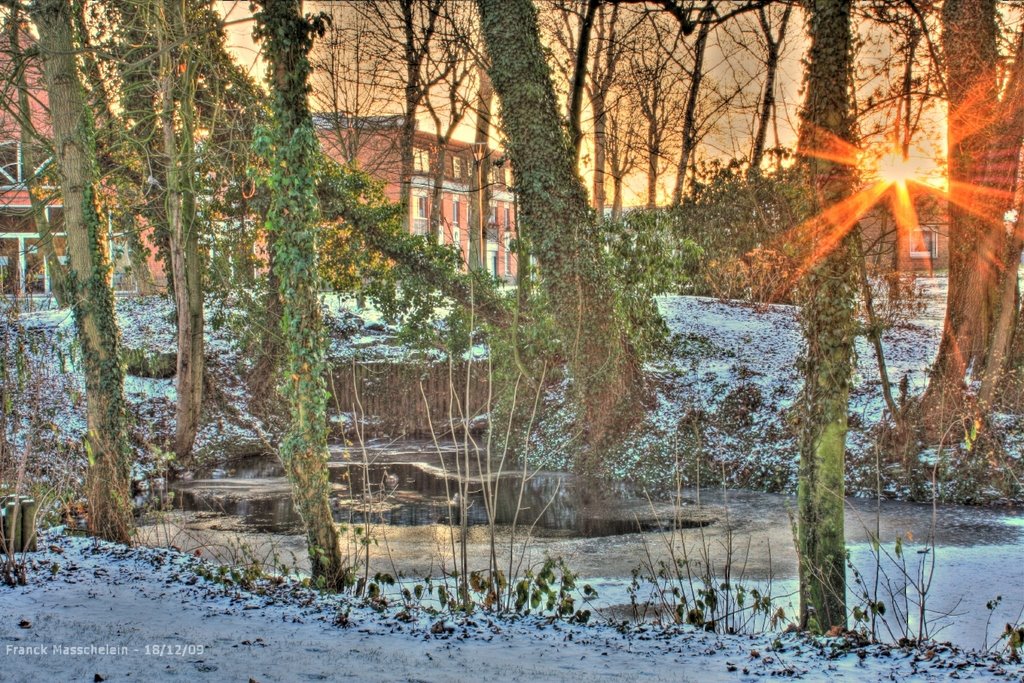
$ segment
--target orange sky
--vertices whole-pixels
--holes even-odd
[[[797,11],[791,20],[781,64],[776,94],[777,100],[780,144],[795,147],[797,121],[796,114],[802,95],[802,60],[807,46],[802,18]],[[245,0],[225,0],[216,4],[226,21],[227,47],[258,83],[263,80],[263,63],[251,36],[252,24],[249,3]],[[945,156],[945,138],[943,121],[944,111],[932,116],[930,137],[920,136],[912,146],[910,161],[895,164],[890,160],[882,163],[884,172],[898,172],[892,168],[896,164],[899,173],[911,173],[934,184],[943,182],[937,160]],[[703,142],[702,154],[726,158],[748,154],[751,142],[752,112],[746,110],[727,113]],[[746,87],[758,93],[762,82],[755,71],[757,67],[729,53],[729,46],[713,37],[710,43],[706,62],[709,80],[737,79],[737,71],[748,70],[751,74]],[[642,204],[645,200],[646,180],[638,176],[626,184],[626,205]],[[663,164],[665,171],[659,181],[659,197],[667,198],[674,183],[674,164],[669,157]],[[585,142],[580,172],[589,184],[593,172],[589,156],[589,143]],[[885,149],[877,146],[866,154],[868,170],[878,171],[878,157],[885,156]],[[470,113],[457,136],[470,139],[474,122]],[[424,118],[420,125],[429,130],[432,126],[428,118]],[[775,145],[770,133],[768,145]]]

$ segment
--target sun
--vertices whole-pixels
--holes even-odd
[[[889,186],[905,186],[909,183],[929,185],[941,190],[945,190],[946,181],[935,160],[926,154],[908,154],[896,148],[888,148],[881,151],[869,151],[862,154],[858,165],[868,180],[883,183]]]
[[[897,152],[888,152],[877,159],[874,171],[880,181],[892,184],[899,183],[905,183],[922,177],[920,165],[913,160]]]

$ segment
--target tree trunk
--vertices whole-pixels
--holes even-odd
[[[591,100],[592,107],[594,111],[594,158],[593,203],[599,221],[604,219],[604,212],[606,201],[606,191],[605,187],[606,179],[606,136],[607,114],[605,110],[606,103],[604,93],[595,93]]]
[[[758,9],[759,21],[767,47],[766,62],[766,76],[750,161],[749,174],[758,174],[762,163],[767,139],[768,126],[772,118],[775,107],[775,86],[782,46],[787,28],[793,5],[786,5],[781,21],[777,38],[773,33],[765,9]]]
[[[175,453],[179,461],[187,463],[198,431],[202,406],[204,366],[202,264],[199,250],[194,187],[195,177],[193,120],[194,114],[195,65],[188,57],[183,46],[187,32],[180,4],[175,0],[165,0],[162,6],[158,40],[161,68],[163,73],[161,121],[166,172],[166,204],[171,266],[173,276],[177,323],[176,412]],[[178,64],[184,64],[184,73],[178,73]],[[180,136],[175,125],[180,122]]]
[[[800,365],[805,382],[800,403],[798,535],[802,627],[817,632],[847,626],[846,605],[844,518],[844,465],[848,402],[853,366],[853,342],[857,326],[855,316],[856,274],[851,257],[851,225],[832,224],[819,213],[813,228],[813,249],[824,251],[810,269],[804,281],[801,324],[806,346]],[[798,150],[806,167],[818,212],[835,204],[850,194],[852,187],[852,169],[814,154],[815,150],[827,149],[829,138],[853,139],[848,82],[851,64],[850,0],[814,0],[808,6],[811,47],[807,58],[806,99],[801,122]],[[828,250],[829,238],[840,237],[834,249]]]
[[[109,283],[110,271],[106,227],[97,212],[95,200],[96,165],[95,136],[93,122],[77,72],[70,3],[60,0],[39,0],[32,5],[30,15],[38,30],[38,41],[49,102],[62,195],[69,257],[68,287],[85,374],[88,431],[84,443],[89,462],[86,478],[86,493],[89,503],[89,529],[98,536],[120,542],[130,542],[133,524],[130,485],[130,459],[123,392],[123,371],[119,356],[120,337],[114,311],[114,297]]]
[[[439,244],[444,244],[443,211],[444,171],[447,158],[447,139],[442,138],[438,140],[437,149],[434,159],[432,173],[431,203],[429,217],[429,236]]]
[[[401,159],[400,174],[399,203],[403,208],[403,224],[408,232],[411,228],[411,182],[414,171],[414,145],[416,126],[416,117],[418,109],[418,99],[411,99],[407,93],[406,106],[406,111],[400,131],[400,149]]]
[[[647,143],[646,203],[646,208],[653,209],[657,207],[657,184],[659,167],[660,147],[659,143],[660,137],[658,128],[659,124],[654,118],[648,119]]]
[[[625,334],[601,242],[600,231],[589,210],[586,191],[576,171],[571,143],[560,121],[555,94],[538,31],[536,9],[530,0],[478,0],[484,41],[492,61],[491,78],[500,101],[509,154],[519,190],[520,230],[539,262],[540,276],[572,375],[574,396],[580,409],[588,445],[595,446],[614,435],[612,427],[619,415],[624,419],[635,414],[642,384],[639,355]],[[600,464],[591,461],[580,463],[584,470]]]
[[[612,219],[616,221],[620,220],[622,218],[623,208],[623,178],[619,175],[615,175],[613,178],[613,191],[612,214]]]
[[[474,141],[474,159],[471,194],[472,198],[469,209],[468,266],[474,270],[483,270],[485,265],[485,256],[484,252],[487,208],[490,196],[488,179],[490,172],[489,146],[493,97],[494,93],[490,77],[485,68],[480,67],[479,84]]]
[[[578,163],[581,151],[583,138],[582,125],[582,106],[589,60],[589,46],[596,14],[600,4],[600,0],[587,0],[587,7],[581,21],[572,83],[570,90],[569,119],[569,130],[574,152],[574,161]]]
[[[133,214],[122,214],[118,219],[122,231],[127,237],[128,254],[132,270],[136,283],[137,294],[144,297],[157,294],[158,290],[149,266],[149,255],[148,250],[139,232],[138,222]]]
[[[1011,235],[1005,240],[1005,252],[995,266],[997,273],[997,297],[993,330],[986,354],[986,361],[979,390],[979,405],[984,410],[991,409],[1010,369],[1014,331],[1020,318],[1018,270],[1024,248],[1024,190],[1019,184],[1022,170],[1020,161],[1024,136],[1024,31],[1018,35],[1013,68],[1007,80],[997,120],[1001,132],[989,145],[989,170],[985,175],[994,184],[997,196],[1012,197],[1012,201],[1004,203],[1016,216]],[[993,217],[1004,215],[997,204],[992,211]]]
[[[694,60],[684,113],[681,150],[672,197],[672,206],[681,205],[685,181],[697,143],[697,131],[696,116],[700,90],[703,79],[703,65],[711,24],[706,21],[700,25],[694,47]],[[708,18],[714,7],[708,2],[701,14],[702,18]]]
[[[987,144],[991,137],[997,96],[994,74],[998,58],[995,0],[945,0],[942,13],[947,75],[948,107],[949,246],[950,256],[947,308],[939,350],[923,400],[923,413],[930,416],[932,436],[943,434],[948,423],[962,412],[969,369],[973,368],[980,373],[993,323],[994,307],[997,300],[997,260],[1004,252],[1005,232],[1001,230],[1002,216],[986,215],[985,206],[993,203],[977,193],[987,184],[984,172]]]
[[[315,244],[316,197],[313,174],[313,165],[317,142],[308,106],[309,52],[317,26],[301,16],[301,0],[266,0],[256,16],[256,38],[261,39],[268,64],[272,116],[270,166],[271,203],[266,222],[275,244],[274,271],[280,279],[283,335],[286,347],[283,392],[290,406],[291,422],[278,452],[289,478],[298,509],[305,525],[312,575],[324,587],[335,591],[344,587],[350,574],[343,558],[329,500],[330,487],[327,464],[326,387],[324,378],[326,341],[321,318]]]

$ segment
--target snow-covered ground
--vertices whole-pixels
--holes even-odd
[[[740,681],[779,676],[818,681],[1024,680],[1024,667],[999,655],[967,654],[942,644],[922,648],[856,647],[842,640],[809,639],[793,634],[760,637],[724,636],[679,628],[583,626],[533,617],[508,620],[478,611],[467,618],[403,612],[396,604],[379,610],[357,605],[342,597],[320,595],[292,581],[259,580],[249,589],[206,580],[198,559],[172,550],[122,547],[63,535],[57,530],[42,540],[43,550],[31,557],[28,586],[0,588],[0,680],[15,682],[103,680],[260,681],[342,680],[389,681]]]
[[[938,645],[919,649],[876,646],[856,649],[838,641],[809,641],[794,634],[747,637],[640,626],[618,629],[602,625],[585,627],[534,617],[506,620],[479,613],[461,620],[417,611],[408,621],[396,604],[381,612],[335,597],[320,596],[290,580],[262,581],[249,590],[208,581],[196,557],[162,549],[125,549],[56,533],[29,560],[28,586],[0,588],[0,680],[292,680],[321,679],[449,681],[634,680],[746,680],[772,675],[797,676],[807,680],[939,680],[952,677],[1024,681],[1023,666]],[[665,476],[678,457],[696,457],[704,471],[721,468],[727,480],[765,489],[790,490],[797,460],[787,416],[801,384],[793,364],[802,346],[794,307],[774,306],[764,309],[695,297],[665,297],[659,302],[673,337],[672,352],[647,367],[655,381],[655,407],[612,465],[621,476]],[[228,333],[209,322],[207,339],[217,406],[207,414],[197,445],[213,457],[264,439],[263,426],[246,411],[247,391],[238,374],[239,355]],[[921,390],[939,341],[943,279],[926,280],[928,308],[911,323],[885,333],[886,358],[894,385],[905,375],[911,395]],[[401,358],[410,351],[372,309],[354,312],[354,301],[327,300],[334,357],[369,354]],[[1022,581],[1015,546],[943,551],[935,584],[983,574],[995,562],[1009,569],[1005,581],[980,586],[980,599],[1003,594],[1009,606],[1020,604]],[[126,347],[162,353],[174,348],[170,303],[164,299],[118,300]],[[125,389],[144,438],[163,439],[173,413],[174,380],[128,376]],[[860,418],[851,435],[851,452],[859,453],[869,445],[869,430],[883,412],[874,358],[865,340],[858,339],[858,366],[850,412]],[[48,397],[56,431],[71,444],[84,429],[82,394],[73,371],[65,389]],[[60,363],[74,361],[67,311],[28,312],[21,319],[26,328],[65,345],[68,355]],[[852,548],[858,566],[871,561],[869,547],[862,544]],[[603,599],[620,605],[612,589],[623,585],[601,586]],[[703,425],[698,441],[684,439],[695,424]],[[1021,435],[1020,419],[1007,419],[1006,429]]]
[[[646,366],[654,391],[654,406],[646,415],[643,423],[607,463],[616,476],[664,486],[667,473],[682,469],[687,484],[694,485],[700,468],[702,481],[724,482],[731,486],[770,491],[795,491],[798,454],[791,412],[803,383],[796,364],[804,347],[796,307],[783,305],[759,306],[701,297],[665,296],[657,300],[671,336],[669,353]],[[947,281],[944,277],[918,278],[921,308],[882,334],[884,357],[894,396],[900,401],[900,383],[905,382],[906,396],[912,399],[923,391],[940,341]],[[869,340],[861,335],[856,340],[856,365],[850,399],[850,432],[848,440],[848,486],[853,493],[874,493],[876,430],[885,410],[877,359]],[[545,466],[566,466],[556,434],[565,430],[565,416],[555,416],[536,445]],[[1024,448],[1024,421],[1021,416],[997,415],[1006,454],[1017,459]],[[907,484],[882,477],[883,495],[908,497]],[[556,445],[547,449],[542,440]]]

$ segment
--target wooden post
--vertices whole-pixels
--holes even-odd
[[[8,522],[7,507],[9,497],[0,498],[0,541],[2,541],[2,547],[0,550],[4,555],[14,551],[12,544],[12,531]]]
[[[4,499],[4,507],[3,511],[4,517],[4,531],[5,551],[12,552],[17,552],[21,550],[22,543],[21,532],[21,527],[19,514],[20,508],[18,497],[13,496],[9,496]]]
[[[35,552],[37,548],[36,515],[38,507],[37,503],[33,498],[23,497],[21,501],[21,539],[22,543],[21,550],[24,552]]]

